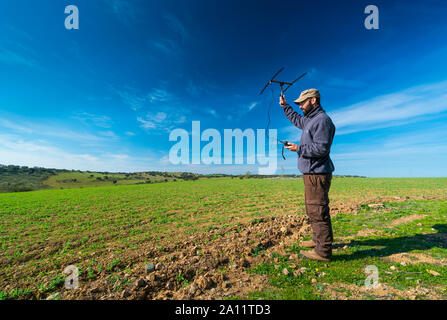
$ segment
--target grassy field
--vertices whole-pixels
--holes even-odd
[[[193,181],[181,181],[158,184],[122,185],[0,194],[0,299],[42,299],[55,292],[63,292],[64,276],[62,272],[67,265],[75,264],[81,271],[80,283],[86,287],[96,279],[103,276],[114,281],[124,274],[130,275],[139,273],[136,261],[149,262],[154,254],[146,254],[149,248],[159,248],[162,253],[164,247],[184,243],[190,236],[210,233],[276,216],[304,214],[304,187],[301,179],[245,179],[212,178]],[[446,299],[446,260],[447,178],[334,178],[330,194],[335,240],[341,247],[334,252],[334,260],[326,266],[301,259],[291,263],[289,258],[299,251],[299,242],[287,248],[288,254],[273,254],[265,261],[246,269],[249,274],[268,276],[270,289],[255,290],[249,293],[250,298],[284,299],[317,299],[346,298],[373,299],[379,295],[361,291],[365,266],[374,265],[378,267],[386,295],[405,299],[424,298],[423,292],[412,288],[428,288]],[[405,254],[414,254],[418,262],[413,264]],[[120,290],[132,284],[121,278]],[[75,179],[90,179],[93,187],[96,177],[82,176]],[[298,276],[293,274],[296,268],[308,268]],[[287,276],[277,271],[288,267],[290,272]],[[405,223],[392,222],[401,218]]]

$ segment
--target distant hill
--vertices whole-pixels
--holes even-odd
[[[47,179],[51,176],[56,175],[58,171],[62,172],[63,170],[48,169],[42,168],[32,168],[10,165],[8,166],[0,165],[0,192],[18,192],[52,188],[49,186],[45,186],[42,182]]]
[[[194,180],[206,178],[214,178],[227,177],[243,179],[252,178],[297,178],[301,175],[254,175],[249,172],[243,175],[209,174],[205,175],[186,172],[161,172],[155,171],[128,173],[97,172],[76,170],[56,169],[10,165],[0,165],[0,193],[33,191],[47,189],[57,189],[87,187],[138,184],[145,184],[180,181],[187,180]],[[345,176],[348,177],[359,177],[357,176]]]
[[[97,172],[74,170],[51,169],[35,167],[31,168],[24,166],[6,165],[0,165],[0,192],[17,192],[32,191],[46,189],[56,189],[116,185],[145,184],[176,181],[179,180],[197,180],[202,175],[190,173],[178,173],[160,172],[152,171],[148,172],[126,173]]]

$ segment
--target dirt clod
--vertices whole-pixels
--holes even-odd
[[[137,280],[135,284],[135,288],[141,288],[147,285],[146,281],[143,279],[141,278]]]
[[[125,299],[126,298],[130,296],[130,292],[127,290],[123,290],[121,294],[121,298]]]
[[[147,263],[145,267],[146,273],[153,272],[155,269],[155,265],[151,263],[148,264]]]
[[[433,270],[428,270],[429,273],[435,276],[440,276],[440,273],[437,272]]]

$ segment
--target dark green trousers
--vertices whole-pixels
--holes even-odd
[[[306,213],[309,219],[313,232],[313,239],[316,244],[315,250],[317,254],[325,258],[332,258],[332,252],[333,234],[331,221],[328,195],[331,184],[332,177],[332,173],[327,174],[304,174],[303,177],[305,189],[305,197]]]

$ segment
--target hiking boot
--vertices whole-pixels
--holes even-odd
[[[316,243],[312,240],[307,240],[309,241],[303,241],[300,246],[304,248],[314,248],[316,247]]]
[[[314,260],[328,262],[332,259],[322,257],[313,250],[307,251],[301,250],[300,253],[303,256],[309,259]]]

